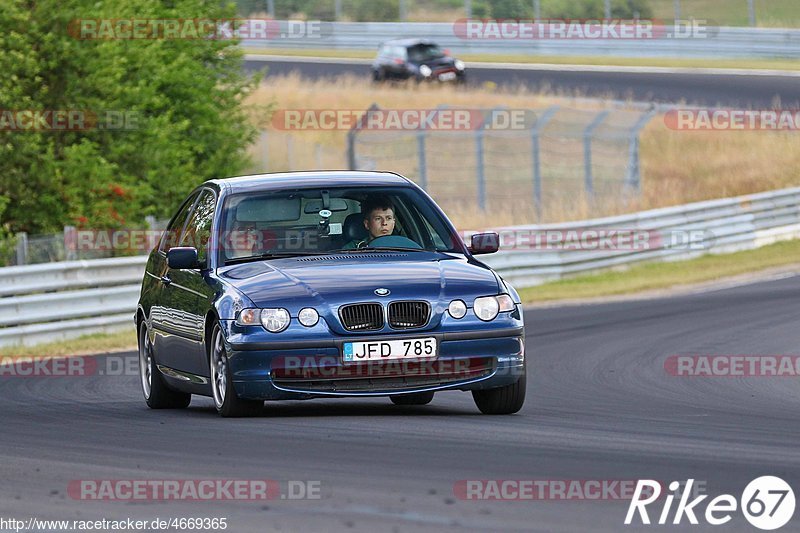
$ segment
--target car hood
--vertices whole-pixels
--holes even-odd
[[[226,267],[219,270],[219,276],[242,292],[259,307],[286,307],[294,317],[301,307],[314,306],[322,314],[335,314],[340,305],[356,302],[419,299],[430,301],[433,308],[443,310],[452,299],[458,298],[469,302],[476,297],[499,293],[499,285],[495,274],[487,267],[468,262],[463,256],[424,252],[402,253],[339,254],[261,261]],[[375,295],[378,288],[388,289],[390,294],[382,297]]]
[[[455,59],[449,56],[442,56],[442,57],[429,60],[418,63],[423,64],[429,67],[434,70],[449,67],[454,67]]]

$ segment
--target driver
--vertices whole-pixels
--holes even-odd
[[[364,216],[363,224],[369,235],[366,239],[360,241],[352,240],[343,247],[347,249],[361,248],[365,246],[372,240],[383,236],[392,235],[395,228],[395,220],[394,207],[391,199],[386,196],[377,196],[366,199],[362,204],[362,213]]]

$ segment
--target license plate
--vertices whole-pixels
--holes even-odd
[[[439,75],[439,80],[442,81],[450,81],[456,78],[456,73],[452,72],[446,72]]]
[[[432,358],[437,357],[437,345],[435,337],[378,341],[352,342],[344,342],[343,358],[344,362],[372,361],[377,360]]]

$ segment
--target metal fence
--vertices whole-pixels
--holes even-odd
[[[516,287],[527,287],[568,276],[646,261],[668,261],[695,257],[708,253],[723,253],[760,247],[780,240],[800,238],[800,187],[725,199],[701,202],[620,216],[555,225],[539,225],[496,228],[499,232],[543,233],[556,231],[566,236],[569,230],[598,230],[602,229],[643,230],[667,235],[675,230],[692,231],[703,235],[690,246],[672,239],[659,239],[642,248],[623,250],[606,249],[504,250],[480,258]],[[27,345],[59,340],[95,332],[131,329],[146,258],[146,256],[55,263],[18,267],[0,268],[0,346]]]
[[[671,0],[673,18],[678,20],[684,17],[705,17],[718,19],[726,14],[702,4],[698,5],[697,0]],[[746,10],[747,24],[754,27],[763,17],[772,15],[765,4],[765,0],[727,0],[727,10]],[[560,16],[564,5],[559,1],[547,0],[533,0],[528,3],[533,12],[524,11],[515,15],[521,17],[532,16],[538,19],[550,16]],[[355,9],[350,0],[329,0],[316,5],[317,10],[321,10],[324,16],[336,20],[341,20],[344,16],[353,17]],[[261,13],[265,11],[274,19],[281,4],[287,5],[280,0],[238,0],[240,11],[246,14]],[[463,0],[463,15],[468,18],[488,15],[484,3],[471,0]],[[407,20],[409,12],[415,8],[416,0],[398,0],[397,17],[401,22]],[[612,17],[613,0],[594,0],[594,5],[603,11],[603,16],[607,19]],[[436,6],[428,0],[424,5],[427,11]],[[454,8],[458,4],[448,2],[444,7]],[[483,9],[478,9],[478,4],[482,5]]]
[[[29,235],[25,232],[17,233],[9,240],[0,244],[0,266],[17,266],[66,261],[86,260],[135,255],[143,255],[150,252],[145,249],[134,249],[126,250],[110,246],[98,247],[81,247],[76,238],[77,227],[71,226],[65,226],[63,232],[50,234]],[[161,231],[166,227],[169,219],[157,220],[153,217],[146,217],[148,230]]]
[[[299,38],[282,38],[283,32],[277,32],[273,39],[243,39],[241,45],[247,49],[376,50],[381,43],[390,39],[412,37],[426,37],[457,55],[472,54],[544,55],[573,56],[704,58],[775,58],[800,59],[800,29],[777,29],[730,27],[713,28],[681,38],[623,39],[619,38],[579,39],[467,39],[458,36],[453,23],[393,23],[368,22],[360,23],[336,22],[326,24],[324,32]]]
[[[392,169],[412,179],[431,194],[447,210],[457,205],[477,205],[480,210],[496,210],[525,204],[532,205],[540,220],[543,207],[583,197],[588,200],[619,205],[631,195],[640,193],[641,180],[639,140],[640,132],[655,114],[655,109],[610,109],[591,111],[555,106],[540,110],[525,110],[532,119],[519,128],[491,129],[492,117],[503,109],[482,110],[484,117],[480,126],[470,131],[420,129],[416,130],[392,131],[363,128],[363,119],[348,134],[347,148],[349,168],[356,170]],[[369,109],[378,112],[378,106],[374,105]]]

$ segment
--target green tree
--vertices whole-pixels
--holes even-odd
[[[126,128],[117,130],[90,129],[77,131],[11,131],[0,124],[0,198],[9,201],[0,222],[12,230],[39,233],[57,231],[66,223],[98,228],[139,224],[147,214],[166,218],[194,185],[211,178],[236,174],[248,165],[246,150],[255,135],[241,102],[257,81],[242,74],[242,54],[229,39],[77,39],[75,20],[88,19],[215,19],[235,17],[235,6],[204,0],[128,0],[122,3],[109,0],[0,0],[0,110],[86,110],[104,118],[108,111],[127,120]]]
[[[508,18],[513,19],[525,19],[532,18],[533,14],[532,2],[525,0],[489,0],[491,15],[493,18],[502,19]]]

